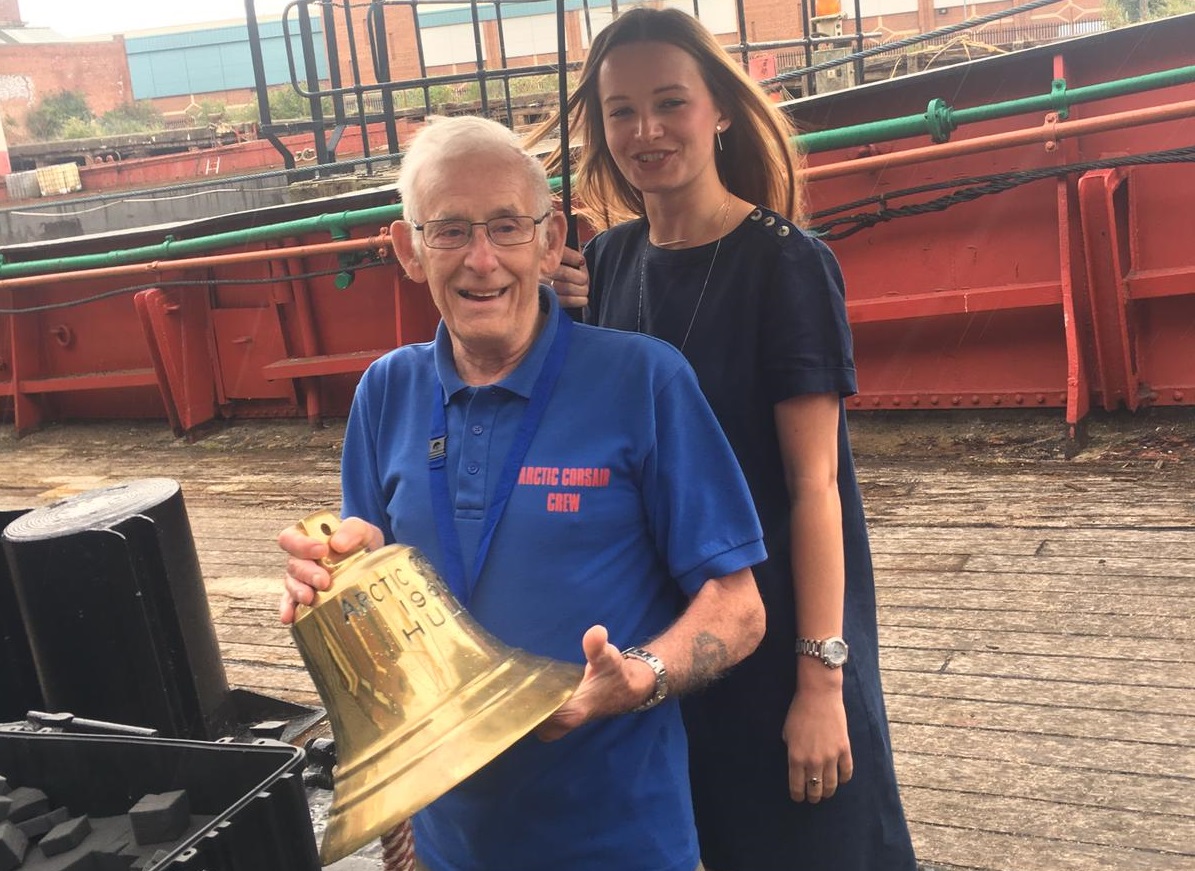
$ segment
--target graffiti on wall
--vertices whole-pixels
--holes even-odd
[[[33,102],[34,87],[32,78],[28,75],[14,74],[0,74],[0,102],[16,100],[22,100],[31,106]]]

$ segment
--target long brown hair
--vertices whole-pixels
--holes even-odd
[[[598,228],[646,214],[642,194],[621,176],[605,140],[598,82],[600,66],[613,47],[640,42],[659,42],[676,46],[694,58],[716,105],[733,120],[721,137],[723,149],[714,153],[720,179],[730,192],[747,201],[766,206],[800,224],[805,216],[804,189],[797,171],[802,161],[789,142],[796,129],[756,83],[750,79],[699,21],[681,10],[637,7],[622,14],[594,38],[580,74],[580,81],[565,105],[572,131],[577,131],[583,144],[576,165],[576,191],[583,204],[582,213]],[[529,143],[540,141],[555,130],[559,122],[559,112],[531,135]],[[548,158],[549,172],[561,172],[560,147]]]

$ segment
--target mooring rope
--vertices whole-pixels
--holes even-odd
[[[963,179],[956,179],[882,194],[823,210],[811,215],[809,231],[825,241],[833,241],[845,238],[860,231],[891,220],[945,210],[953,206],[989,195],[1001,193],[1022,185],[1048,178],[1054,178],[1102,169],[1153,164],[1195,162],[1195,146],[1135,155],[1129,155],[1052,167],[1002,173]],[[925,202],[893,207],[888,204],[894,199],[949,188],[955,189],[950,193]],[[819,220],[849,210],[875,205],[876,211],[859,212],[828,220]]]
[[[394,828],[380,838],[383,849],[383,865],[384,871],[415,871],[414,837],[410,819],[400,823]]]

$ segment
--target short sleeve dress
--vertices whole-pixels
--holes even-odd
[[[844,672],[844,697],[856,774],[833,798],[815,805],[790,800],[787,781],[787,754],[781,731],[796,685],[794,593],[791,578],[789,503],[773,413],[775,403],[800,394],[833,392],[845,397],[857,391],[841,272],[831,250],[774,212],[759,207],[719,242],[674,252],[649,245],[645,220],[622,224],[596,236],[585,250],[593,283],[588,319],[602,326],[645,332],[675,344],[687,357],[742,466],[761,520],[769,559],[753,569],[767,610],[767,633],[757,651],[711,687],[683,700],[690,745],[690,771],[703,860],[711,871],[915,871],[916,863],[897,787],[879,671],[874,579],[862,505],[849,442],[844,407],[840,405],[838,483],[842,506],[846,577],[844,632],[851,653]]]

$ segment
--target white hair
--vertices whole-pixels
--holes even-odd
[[[444,161],[463,157],[482,158],[513,159],[517,168],[524,172],[530,190],[535,196],[533,207],[538,216],[552,207],[551,193],[543,162],[524,150],[519,139],[513,132],[497,122],[476,116],[440,117],[432,115],[414,136],[404,154],[397,183],[404,210],[404,219],[413,223],[420,219],[416,182],[422,173]]]

